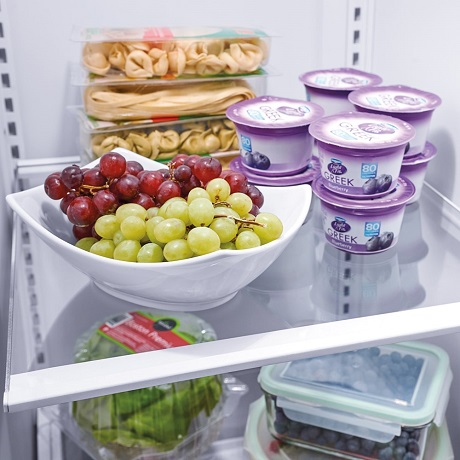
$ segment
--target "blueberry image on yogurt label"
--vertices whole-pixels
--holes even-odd
[[[388,174],[382,174],[377,178],[376,183],[376,192],[378,193],[382,193],[388,191],[392,183],[392,176]]]
[[[253,153],[250,151],[242,150],[242,160],[246,165],[250,167],[254,167],[254,162],[255,164]]]
[[[386,124],[380,123],[363,123],[359,125],[359,128],[363,131],[374,134],[392,134],[396,131],[392,127]]]
[[[266,170],[270,167],[271,163],[269,157],[259,152],[256,151],[252,153],[253,159],[253,163],[252,167],[262,170]]]

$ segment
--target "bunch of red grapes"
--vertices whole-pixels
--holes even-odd
[[[253,202],[252,214],[256,217],[264,201],[263,194],[257,187],[249,183],[244,174],[230,170],[224,170],[219,160],[214,157],[203,157],[196,155],[178,154],[168,163],[167,167],[157,170],[145,170],[139,162],[127,159],[117,152],[108,152],[101,157],[98,165],[92,168],[81,168],[76,165],[68,166],[61,171],[50,174],[44,182],[44,191],[51,199],[60,200],[60,208],[73,225],[73,234],[77,240],[89,236],[98,237],[94,231],[93,226],[99,216],[114,213],[119,206],[125,203],[136,203],[147,209],[160,206],[169,199],[175,197],[187,197],[191,189],[198,187],[204,188],[209,181],[218,177],[224,178],[230,185],[231,193],[240,192],[247,194]]]

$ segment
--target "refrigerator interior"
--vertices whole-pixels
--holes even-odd
[[[207,0],[194,4],[177,0],[162,3],[107,1],[67,4],[53,0],[46,3],[0,1],[1,37],[0,61],[2,81],[2,182],[5,195],[19,182],[24,188],[39,184],[49,168],[79,158],[78,125],[68,107],[79,104],[82,89],[71,85],[71,68],[79,58],[80,44],[69,41],[73,26],[139,27],[152,24],[173,26],[210,25],[258,27],[272,34],[270,65],[273,73],[266,78],[267,94],[302,99],[306,96],[298,75],[308,70],[352,66],[381,75],[386,84],[404,84],[436,93],[444,100],[433,116],[429,139],[440,152],[430,165],[421,202],[406,213],[407,237],[398,253],[378,259],[375,281],[391,283],[393,291],[379,291],[377,283],[365,284],[372,311],[359,302],[345,312],[340,294],[321,305],[298,301],[314,294],[327,292],[315,272],[335,276],[350,263],[339,254],[330,254],[321,240],[313,217],[290,248],[317,248],[299,262],[303,285],[291,291],[288,305],[285,296],[267,292],[267,283],[285,278],[276,271],[291,261],[282,259],[227,305],[204,313],[218,328],[219,337],[236,339],[231,351],[236,353],[243,342],[248,348],[248,363],[229,369],[251,388],[234,416],[227,420],[222,438],[240,438],[249,402],[257,398],[257,346],[237,339],[266,333],[290,346],[305,338],[297,356],[352,348],[355,340],[358,345],[419,337],[438,343],[451,353],[455,389],[460,375],[459,363],[455,353],[460,341],[454,305],[434,311],[430,307],[459,301],[455,278],[460,262],[460,189],[455,179],[460,172],[456,156],[460,135],[456,125],[460,96],[456,90],[458,72],[455,55],[460,49],[460,32],[456,26],[460,5],[452,0],[443,1],[436,9],[436,18],[433,22],[433,5],[427,0],[390,1],[326,0],[275,2],[245,2],[237,0],[223,6]],[[71,363],[72,340],[106,312],[124,308],[101,294],[84,277],[47,248],[11,215],[3,200],[0,211],[10,218],[2,220],[2,260],[8,261],[13,253],[12,280],[7,269],[2,278],[1,334],[1,368],[12,372],[6,379],[8,391],[20,393],[22,388],[13,388],[12,376]],[[36,408],[49,404],[38,399],[26,394],[24,408],[0,416],[1,458],[47,458],[49,448],[59,460],[59,452],[71,448],[72,441],[60,439],[59,428],[49,427],[46,410],[39,410],[38,426],[46,427],[36,435]],[[447,412],[448,424],[453,427],[460,426],[460,396],[453,390]],[[400,262],[406,251],[420,251],[428,249],[421,259],[407,264]],[[12,442],[13,434],[21,428],[23,443]],[[334,326],[336,320],[350,320],[348,329]],[[8,324],[8,304],[13,307],[14,326]],[[284,358],[263,354],[260,362]],[[406,297],[386,298],[388,292],[403,293]],[[454,452],[460,452],[460,441],[453,436]],[[71,401],[73,397],[63,394],[58,402]],[[8,332],[12,335],[11,348],[7,354]],[[446,30],[449,37],[448,54],[445,42]],[[16,164],[20,165],[19,176],[15,178]],[[289,306],[280,313],[279,303]],[[380,327],[380,321],[387,321],[388,328]],[[13,300],[8,295],[11,280]],[[403,291],[409,285],[414,291]]]

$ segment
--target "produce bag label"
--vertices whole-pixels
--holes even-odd
[[[178,347],[191,344],[192,343],[173,330],[179,325],[178,321],[171,317],[152,318],[141,312],[131,312],[119,315],[111,319],[100,326],[98,332],[108,339],[116,343],[131,353],[137,353],[156,350]]]

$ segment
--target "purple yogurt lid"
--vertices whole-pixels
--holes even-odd
[[[371,199],[357,199],[349,198],[335,194],[326,188],[323,184],[323,179],[320,175],[312,183],[312,190],[321,200],[331,205],[356,210],[383,210],[403,205],[409,201],[415,193],[415,186],[411,181],[403,176],[400,176],[394,189],[386,195]]]
[[[365,86],[374,85],[378,85],[382,82],[382,78],[377,75],[365,72],[352,68],[334,68],[336,69],[319,70],[311,71],[300,75],[299,79],[304,85],[321,89],[337,91],[351,91]]]
[[[348,96],[349,101],[356,106],[371,110],[375,110],[380,112],[397,113],[420,113],[434,110],[442,102],[440,97],[432,93],[401,85],[393,85],[391,86],[377,86],[361,88],[351,92]]]
[[[422,152],[414,156],[410,157],[403,157],[402,166],[410,166],[427,162],[434,158],[437,154],[437,149],[434,145],[427,141],[424,148]]]
[[[318,119],[324,115],[324,110],[320,105],[302,100],[290,99],[266,95],[254,98],[231,105],[226,111],[227,117],[235,123],[251,127],[271,129],[276,128],[292,128],[308,126],[312,122]]]
[[[406,144],[415,137],[415,128],[405,121],[385,115],[367,113],[363,112],[341,112],[341,113],[323,117],[310,125],[309,131],[312,136],[319,141],[324,143],[351,149],[361,149],[374,150],[391,147],[395,147]]]

